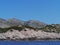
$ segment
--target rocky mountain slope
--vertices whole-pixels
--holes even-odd
[[[46,24],[42,22],[35,20],[30,20],[26,22],[26,25],[31,26],[29,27],[40,28],[46,26]]]
[[[39,21],[35,21],[36,20],[23,21],[15,18],[11,18],[6,20],[5,19],[2,19],[0,18],[0,27],[3,28],[5,27],[5,28],[11,26],[27,25],[31,27],[38,28],[45,26],[46,24],[43,23]],[[5,26],[7,26],[5,27]]]
[[[9,40],[46,40],[55,39],[53,40],[57,39],[60,40],[60,24],[49,24],[51,25],[47,24],[46,24],[42,22],[35,20],[23,21],[15,18],[7,19],[8,20],[2,19],[0,17],[0,39],[4,40],[2,39]]]

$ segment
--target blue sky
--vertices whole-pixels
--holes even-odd
[[[6,18],[4,19],[11,18],[17,18],[23,20],[29,20],[33,19],[34,20],[38,20],[49,24],[56,23],[60,23],[60,0],[0,0],[0,18]]]

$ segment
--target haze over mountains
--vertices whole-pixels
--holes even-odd
[[[26,25],[36,28],[40,28],[45,26],[46,24],[42,22],[35,20],[33,20],[25,21],[14,18],[7,19],[7,20],[0,18],[0,27],[3,28],[9,27],[12,26],[25,25]]]

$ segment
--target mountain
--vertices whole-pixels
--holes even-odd
[[[29,27],[40,28],[45,26],[48,25],[44,23],[36,20],[30,20],[26,22],[26,25],[31,26]]]
[[[24,21],[14,18],[7,19],[7,20],[0,18],[0,27],[3,28],[14,26],[25,25],[27,25],[34,28],[40,28],[45,26],[46,24],[42,22],[35,20]]]
[[[44,40],[48,39],[46,40],[50,39],[51,41],[51,39],[56,40],[54,39],[60,40],[60,24],[47,24],[37,20],[32,20],[24,21],[14,18],[7,19],[7,20],[0,18],[0,39],[11,40],[18,40],[16,39],[23,40],[34,40],[32,39],[37,40],[42,40],[40,39]]]
[[[3,28],[10,27],[9,22],[8,22],[4,19],[0,18],[0,27]]]
[[[24,25],[24,21],[14,18],[11,18],[7,20],[12,26],[23,25]]]

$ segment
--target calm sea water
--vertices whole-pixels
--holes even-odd
[[[60,45],[60,41],[0,41],[0,45]]]

